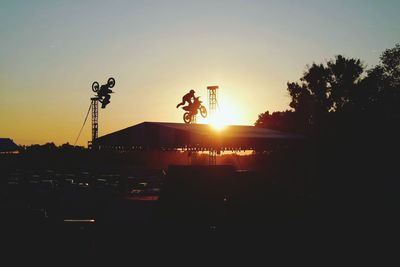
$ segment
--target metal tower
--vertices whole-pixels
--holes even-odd
[[[91,149],[93,148],[94,141],[98,138],[98,102],[102,102],[102,108],[106,108],[105,107],[110,101],[109,102],[110,97],[109,94],[114,92],[109,88],[113,88],[115,84],[115,79],[112,77],[110,77],[107,82],[106,84],[101,85],[101,87],[100,87],[98,82],[96,81],[92,83],[92,91],[96,93],[98,95],[96,96],[91,98],[92,120],[92,139],[87,146]],[[108,98],[104,97],[108,95]]]
[[[92,113],[92,124],[91,122],[92,128],[92,145],[94,141],[94,140],[98,138],[98,104],[99,98],[97,97],[93,97],[92,99],[91,97],[92,110],[91,115]]]
[[[218,103],[217,100],[217,89],[220,87],[216,86],[208,86],[207,88],[208,92],[209,110],[209,115],[210,119],[212,119],[215,112],[217,108]]]
[[[218,104],[217,99],[217,89],[220,87],[216,86],[208,86],[207,88],[208,92],[209,112],[209,121],[213,122],[212,121],[214,118],[217,108]],[[215,146],[213,146],[209,148],[209,164],[211,165],[215,165],[216,163],[217,151]]]

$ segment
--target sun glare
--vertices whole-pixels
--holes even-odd
[[[214,114],[209,118],[209,124],[215,129],[220,131],[228,125],[236,124],[238,123],[237,121],[238,117],[236,115],[235,110],[231,109],[230,109],[226,106],[225,105],[225,109],[220,109]]]
[[[220,101],[216,111],[212,114],[209,113],[207,118],[202,118],[201,116],[197,116],[198,120],[198,123],[205,123],[210,125],[214,129],[218,131],[223,130],[226,126],[230,125],[234,125],[243,124],[244,120],[243,121],[244,116],[243,111],[239,110],[237,105],[236,105],[231,101],[223,100]]]
[[[215,118],[210,119],[209,123],[214,129],[219,131],[221,130],[227,125],[225,121],[221,116],[216,116],[219,114],[216,114]]]

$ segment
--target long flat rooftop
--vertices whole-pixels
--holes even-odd
[[[281,142],[297,142],[306,139],[302,135],[251,126],[241,125],[230,125],[226,126],[222,129],[218,130],[207,124],[191,124],[164,122],[144,122],[100,137],[93,144],[101,149],[108,148],[131,149],[136,149],[151,148],[155,149],[160,148],[192,148],[207,149],[212,147],[219,149],[252,149],[274,143]]]

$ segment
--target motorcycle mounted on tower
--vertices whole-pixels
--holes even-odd
[[[97,97],[100,99],[98,101],[103,104],[102,105],[101,108],[105,108],[110,102],[110,98],[111,98],[110,94],[115,92],[109,89],[112,88],[115,86],[115,79],[111,77],[110,77],[107,82],[107,83],[100,86],[99,87],[99,83],[97,81],[93,82],[92,87],[93,92],[97,93]]]

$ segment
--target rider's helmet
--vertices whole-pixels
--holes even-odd
[[[196,92],[193,90],[194,89],[190,90],[190,94],[194,94]]]

